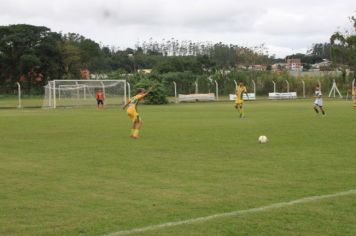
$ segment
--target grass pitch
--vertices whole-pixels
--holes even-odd
[[[255,101],[246,103],[246,119],[239,119],[232,103],[207,103],[154,106],[140,106],[140,113],[143,118],[142,139],[134,140],[129,138],[130,122],[125,112],[119,109],[98,110],[92,109],[68,109],[46,110],[38,109],[0,110],[1,149],[0,154],[0,235],[101,235],[170,222],[265,206],[275,203],[286,202],[306,197],[336,193],[356,188],[356,168],[355,123],[356,111],[352,110],[350,101],[325,101],[326,117],[316,116],[312,108],[312,100],[300,101]],[[144,232],[136,235],[356,235],[356,194],[300,204],[277,209],[197,223]],[[264,145],[258,144],[257,139],[260,134],[269,137],[269,143]]]

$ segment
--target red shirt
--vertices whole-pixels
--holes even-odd
[[[97,100],[104,100],[104,93],[102,92],[97,92],[96,95]]]

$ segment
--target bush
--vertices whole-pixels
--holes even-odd
[[[167,104],[168,102],[167,98],[166,97],[166,92],[163,85],[161,83],[147,79],[143,79],[141,80],[135,84],[134,88],[136,90],[140,88],[148,89],[151,87],[153,87],[152,91],[145,97],[145,104]]]

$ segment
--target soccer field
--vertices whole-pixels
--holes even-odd
[[[245,103],[246,118],[240,120],[232,102],[175,104],[158,106],[140,106],[139,110],[144,120],[140,140],[129,139],[131,124],[125,112],[120,109],[109,108],[105,111],[93,109],[60,109],[54,110],[32,109],[18,109],[0,110],[1,143],[0,158],[0,235],[118,235],[128,233],[132,235],[356,235],[356,112],[349,101],[325,101],[326,117],[316,116],[311,99],[294,101],[254,101]],[[257,140],[260,135],[266,135],[269,139],[268,144],[259,144]],[[293,200],[301,200],[290,204]]]

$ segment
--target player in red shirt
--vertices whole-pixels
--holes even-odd
[[[99,109],[99,106],[101,103],[102,109],[105,109],[104,101],[105,97],[104,93],[101,89],[97,91],[96,94],[97,105],[97,109]]]

